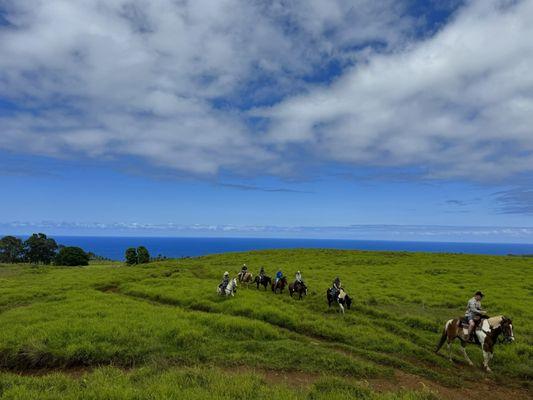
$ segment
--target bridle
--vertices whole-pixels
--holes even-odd
[[[503,343],[508,344],[514,342],[514,335],[511,320],[508,319],[504,317],[503,318],[501,322],[497,327],[491,328],[489,332],[488,332],[484,330],[482,331],[487,335],[492,335],[493,332],[498,329],[501,328],[501,332],[503,336],[503,339],[501,336],[498,340],[499,343]]]
[[[513,331],[512,322],[509,320],[504,321],[506,322],[502,322],[502,331],[504,338],[500,341],[503,343],[511,343],[515,340]]]

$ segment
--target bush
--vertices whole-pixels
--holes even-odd
[[[150,255],[148,251],[144,246],[141,246],[137,248],[137,262],[140,264],[142,264],[150,262]]]
[[[89,261],[89,255],[82,249],[78,247],[62,247],[59,251],[55,258],[54,262],[56,265],[73,266],[83,266],[88,265]]]
[[[137,250],[134,248],[128,248],[125,253],[125,260],[126,264],[131,265],[137,264],[138,263],[138,259]]]

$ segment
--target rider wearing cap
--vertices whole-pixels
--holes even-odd
[[[333,298],[336,298],[339,294],[342,287],[342,285],[339,277],[337,276],[333,282],[332,285],[332,292]]]
[[[299,269],[295,275],[295,283],[297,283],[304,284],[301,272],[300,273]]]
[[[275,285],[276,287],[278,283],[283,277],[283,272],[280,269],[276,274]]]
[[[471,337],[477,322],[481,319],[481,317],[486,315],[481,306],[481,301],[484,295],[481,291],[477,291],[474,296],[474,297],[469,300],[467,304],[467,308],[465,314],[465,316],[468,322],[468,333],[469,337]]]
[[[224,271],[223,279],[220,285],[219,285],[223,291],[224,291],[229,283],[229,273],[227,270],[225,273]]]
[[[239,274],[239,280],[243,280],[248,270],[246,263],[245,265],[244,263]]]

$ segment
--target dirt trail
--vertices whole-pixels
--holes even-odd
[[[474,385],[470,382],[466,383],[464,387],[458,388],[450,388],[418,376],[405,373],[397,370],[393,379],[369,379],[368,382],[369,387],[378,392],[394,392],[402,389],[409,390],[421,390],[426,388],[436,393],[439,398],[453,400],[457,399],[466,400],[472,399],[497,400],[506,400],[510,399],[517,400],[531,400],[533,397],[533,393],[525,388],[518,388],[502,387],[492,380],[487,378]]]

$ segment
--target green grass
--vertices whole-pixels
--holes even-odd
[[[500,385],[530,389],[533,375],[533,262],[527,258],[440,254],[314,250],[280,250],[216,255],[191,259],[169,260],[142,266],[130,267],[109,263],[80,268],[0,266],[0,397],[7,398],[307,398],[433,398],[430,392],[404,392],[377,394],[361,383],[367,379],[393,379],[394,371],[399,370],[445,386],[455,387],[487,379]],[[488,376],[480,369],[481,357],[479,349],[470,346],[469,353],[478,368],[465,367],[457,350],[455,365],[432,352],[446,319],[462,314],[467,299],[479,288],[487,294],[484,304],[491,314],[505,314],[513,319],[516,341],[514,345],[497,345],[492,366],[495,374]],[[279,266],[290,276],[298,269],[302,270],[309,287],[309,295],[302,301],[240,285],[236,297],[227,299],[216,296],[215,290],[224,269],[235,274],[245,261],[254,273],[263,265],[271,276]],[[343,316],[325,304],[325,290],[337,274],[354,299],[353,308]],[[318,377],[303,388],[288,383],[269,384],[260,373],[252,371],[277,371],[288,374],[296,372]],[[69,370],[81,369],[88,372],[78,376],[68,375]],[[40,376],[49,369],[57,372]],[[31,374],[40,369],[39,377]],[[237,378],[232,370],[240,371]]]

